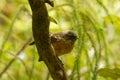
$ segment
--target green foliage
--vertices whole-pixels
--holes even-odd
[[[107,78],[109,77],[116,80],[120,78],[120,69],[118,68],[111,69],[107,68],[104,68],[100,69],[97,71],[100,76]]]
[[[60,56],[60,58],[64,64],[64,66],[68,75],[69,80],[107,80],[109,79],[105,77],[110,77],[109,80],[115,79],[119,78],[120,60],[120,50],[119,52],[120,46],[120,36],[119,38],[120,32],[120,5],[120,1],[118,0],[64,0],[55,0],[54,5],[55,3],[55,7],[52,8],[50,5],[46,4],[49,11],[50,21],[51,19],[50,27],[50,31],[54,33],[55,32],[67,30],[71,29],[72,30],[76,32],[79,37],[79,38],[76,43],[74,49],[71,53],[66,55]],[[31,11],[27,0],[1,0],[0,5],[0,42],[1,40],[0,47],[0,75],[3,70],[4,70],[7,65],[15,56],[32,34],[31,21]],[[0,79],[1,80],[52,80],[48,72],[47,68],[43,62],[38,62],[38,55],[35,46],[29,46],[29,45],[25,47],[25,50],[21,51],[19,55],[15,58],[15,60],[4,73]]]

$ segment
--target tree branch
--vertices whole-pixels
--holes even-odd
[[[32,10],[32,25],[33,35],[36,45],[40,59],[42,59],[47,66],[50,72],[53,79],[54,80],[67,80],[63,65],[61,61],[59,59],[55,54],[54,49],[53,50],[52,46],[50,42],[49,31],[49,24],[50,22],[48,17],[48,13],[46,8],[45,3],[46,0],[29,0],[29,3]]]

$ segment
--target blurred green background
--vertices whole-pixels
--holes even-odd
[[[50,16],[56,20],[58,24],[56,24],[52,22],[50,24],[50,30],[52,33],[60,31],[68,30],[72,30],[76,32],[79,37],[79,38],[76,43],[75,46],[74,50],[69,54],[61,56],[60,57],[64,65],[68,78],[68,80],[119,80],[120,72],[120,0],[56,0],[54,1],[55,7],[53,7],[53,8],[47,4],[47,8]],[[28,40],[32,34],[31,11],[30,7],[27,0],[1,0],[0,3],[0,80],[52,80],[46,66],[43,62],[38,62],[38,55],[35,46],[30,46],[28,45],[24,47],[24,50],[20,50]],[[19,55],[15,54],[19,53]]]

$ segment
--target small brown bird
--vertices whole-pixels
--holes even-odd
[[[51,42],[57,56],[60,56],[71,52],[74,47],[74,44],[75,42],[78,38],[75,32],[74,32],[70,30],[69,31],[65,31],[59,32],[52,34],[50,34]],[[32,45],[36,42],[33,42],[29,45]]]

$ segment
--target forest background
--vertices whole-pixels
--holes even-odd
[[[120,42],[120,4],[120,0],[65,0],[56,0],[54,1],[55,7],[51,8],[48,4],[46,4],[48,9],[49,15],[57,21],[57,24],[53,23],[52,21],[50,24],[50,30],[52,33],[62,31],[68,30],[72,30],[76,32],[79,38],[76,43],[74,49],[71,53],[66,55],[60,56],[60,58],[64,64],[65,70],[67,74],[68,79],[71,80],[119,80],[120,76]],[[31,10],[27,0],[1,0],[0,5],[0,60],[0,80],[51,80],[51,79],[50,75],[46,66],[43,62],[38,62],[38,56],[37,51],[35,46],[30,46],[28,42],[27,46],[26,43],[28,41],[32,34],[32,27]]]

